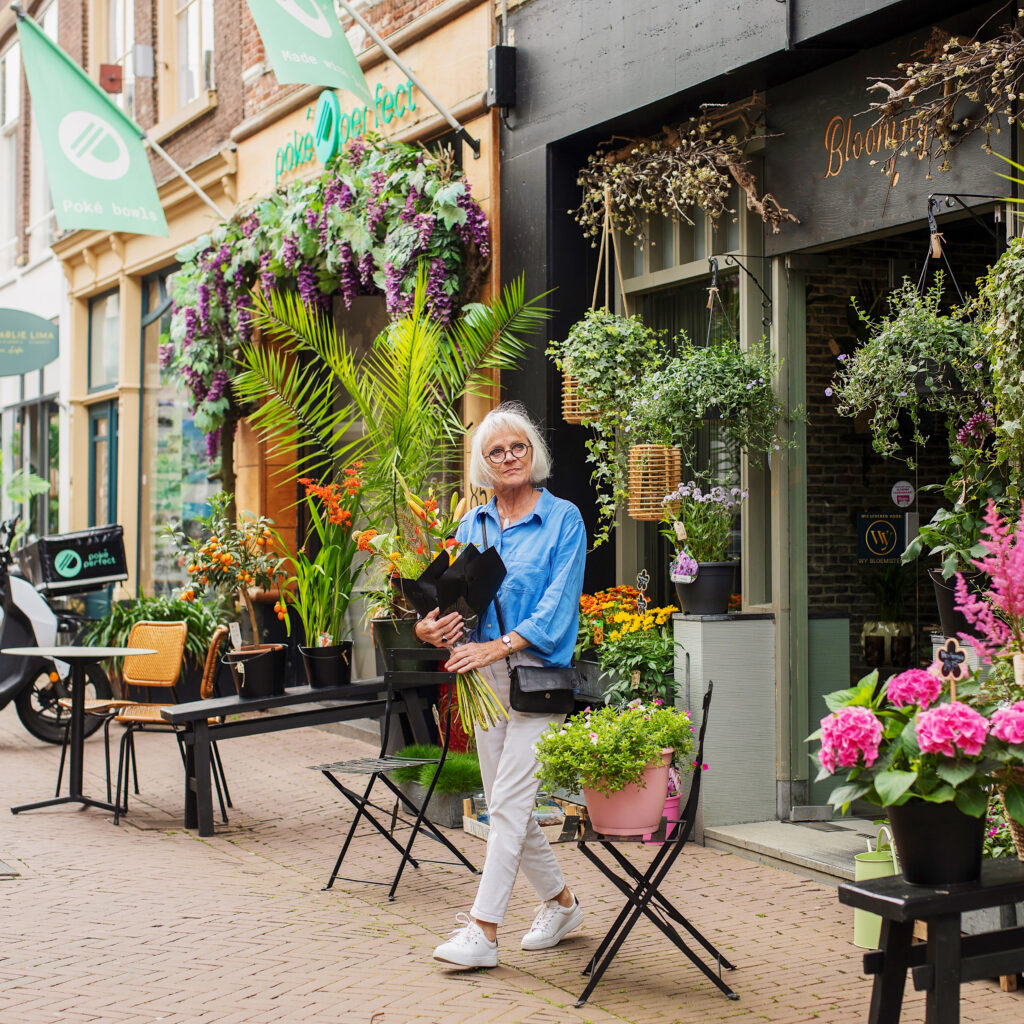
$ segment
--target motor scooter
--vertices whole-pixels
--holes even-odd
[[[14,647],[50,647],[58,644],[58,634],[76,633],[84,619],[69,612],[57,612],[14,565],[11,549],[19,517],[0,523],[0,651]],[[63,742],[69,713],[60,706],[60,700],[69,696],[70,665],[66,662],[39,657],[16,656],[0,653],[0,709],[13,700],[18,715],[26,729],[38,739],[55,744]],[[86,697],[109,698],[113,694],[108,678],[99,665],[91,664],[86,667]],[[86,715],[85,734],[90,735],[102,725],[102,718]]]

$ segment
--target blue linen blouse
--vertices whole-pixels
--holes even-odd
[[[466,513],[455,532],[459,543],[471,542],[483,551],[482,520],[486,516],[489,545],[498,549],[508,573],[498,591],[506,632],[515,631],[527,641],[536,656],[547,666],[564,667],[570,665],[578,631],[579,607],[584,575],[587,539],[582,517],[575,505],[540,488],[540,497],[531,513],[502,531],[495,499]],[[494,640],[502,636],[493,602],[482,617],[475,634],[478,641]]]

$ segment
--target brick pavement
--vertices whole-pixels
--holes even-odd
[[[584,931],[554,950],[530,954],[518,950],[518,940],[532,916],[535,901],[527,886],[518,887],[502,935],[502,966],[492,972],[448,973],[438,970],[429,952],[471,902],[476,880],[462,869],[428,864],[407,873],[393,904],[378,887],[339,881],[328,893],[321,890],[351,815],[327,782],[304,766],[368,752],[364,743],[310,729],[229,741],[221,748],[236,809],[214,837],[202,840],[180,828],[182,772],[174,742],[168,735],[138,737],[141,791],[120,829],[99,811],[58,808],[11,817],[0,809],[0,858],[22,871],[21,878],[0,881],[0,1024],[291,1024],[556,1024],[563,1021],[656,1024],[746,1021],[851,1024],[865,1020],[870,984],[860,973],[860,953],[851,944],[852,914],[828,887],[720,852],[692,846],[681,859],[668,890],[698,926],[739,965],[729,980],[742,998],[728,1002],[646,922],[639,925],[586,1007],[572,1007],[582,982],[578,973],[619,906],[615,891],[569,846],[557,852],[588,914]],[[0,713],[0,808],[47,795],[54,782],[58,750],[32,740],[9,708]],[[1001,993],[991,981],[965,986],[962,1020],[982,1024],[1021,1018],[1024,995]],[[381,839],[367,833],[347,867],[354,876],[390,871],[395,859]],[[87,742],[86,791],[99,794],[104,784],[98,735]],[[923,998],[910,993],[904,1020],[923,1019]],[[483,843],[464,835],[459,841],[470,857],[482,861]]]

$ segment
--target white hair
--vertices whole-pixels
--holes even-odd
[[[531,482],[535,484],[542,482],[550,476],[552,462],[549,448],[523,405],[514,401],[506,401],[491,410],[474,430],[472,439],[469,471],[471,484],[476,487],[492,488],[494,481],[491,468],[484,456],[485,446],[499,432],[521,434],[532,447]]]

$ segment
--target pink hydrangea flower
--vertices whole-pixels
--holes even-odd
[[[918,715],[915,727],[919,744],[923,753],[937,753],[953,758],[959,751],[972,756],[978,755],[981,751],[989,731],[989,723],[982,715],[967,705],[959,702],[952,702],[938,705]]]
[[[855,706],[845,708],[821,720],[821,748],[819,752],[820,763],[830,774],[834,774],[837,766],[848,768],[857,767],[860,763],[869,768],[876,760],[883,730],[881,722],[868,708]]]
[[[1017,702],[1010,706],[998,709],[992,714],[991,725],[991,733],[997,738],[1012,745],[1019,745],[1024,744],[1024,702]]]
[[[919,669],[910,669],[893,677],[887,684],[887,696],[891,703],[898,707],[902,707],[913,704],[926,709],[937,700],[942,691],[942,680],[929,672]]]

